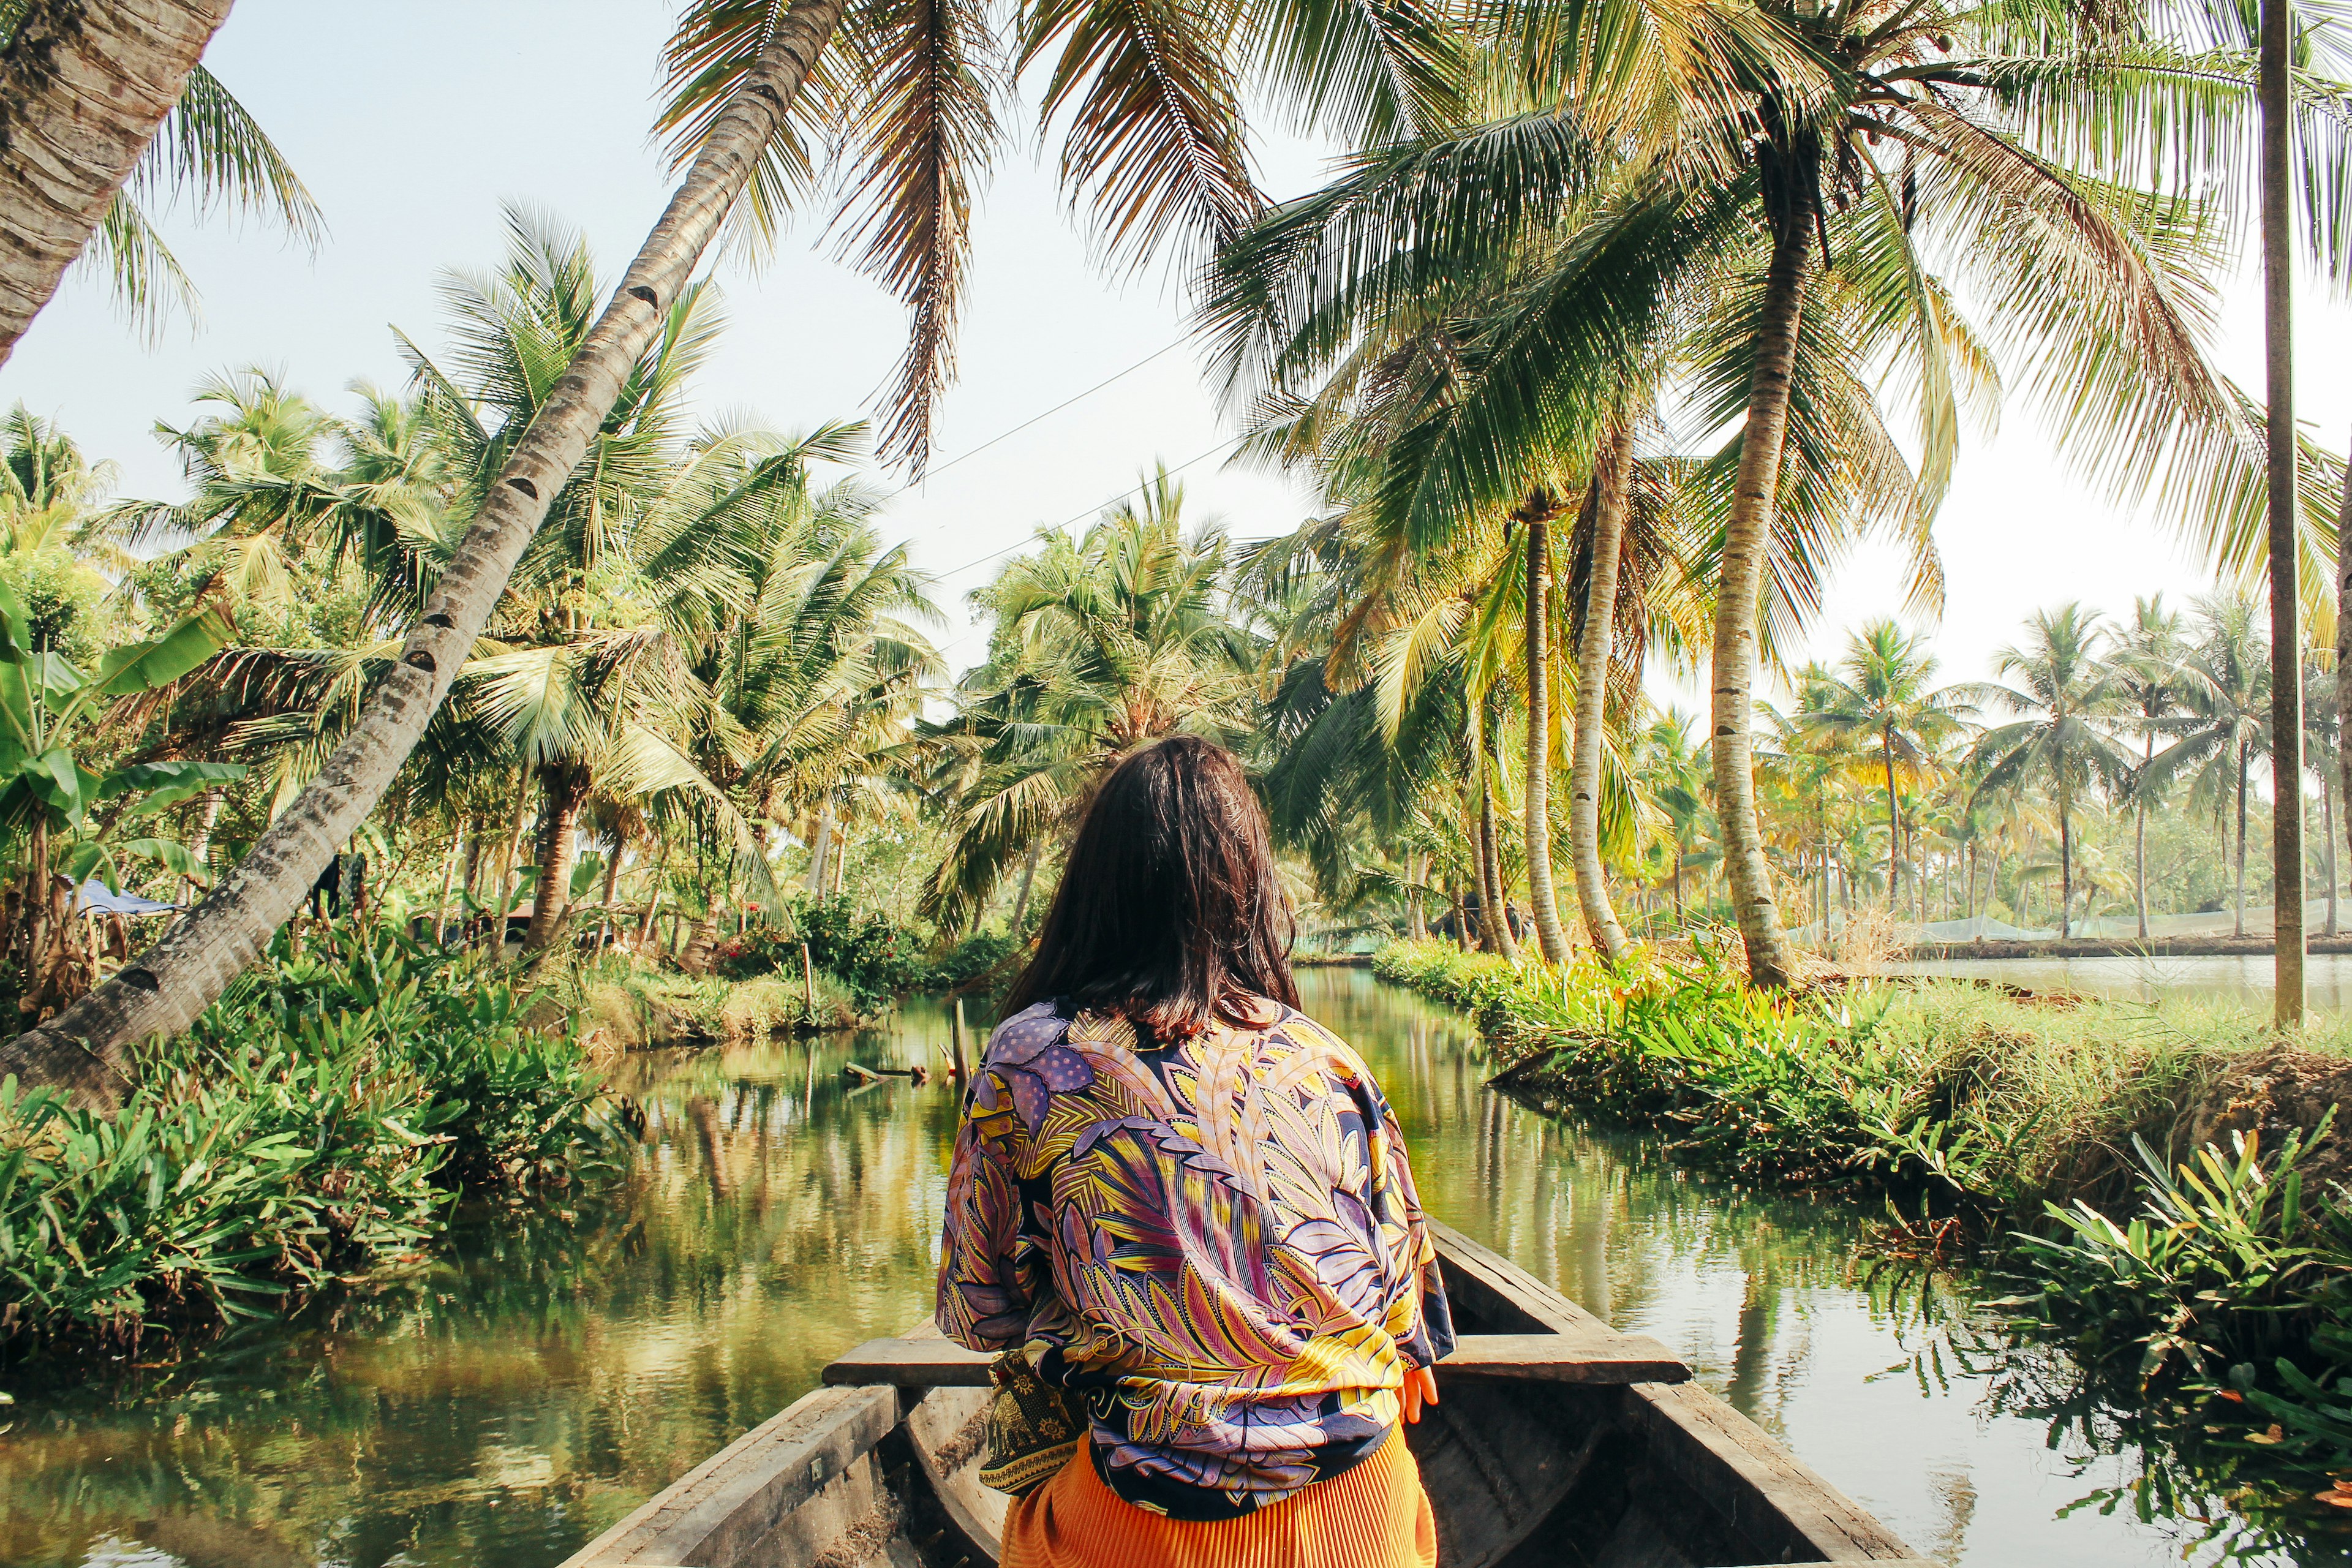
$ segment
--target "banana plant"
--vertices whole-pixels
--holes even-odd
[[[87,987],[95,972],[69,919],[75,889],[93,875],[118,890],[126,864],[147,861],[202,880],[205,869],[183,845],[156,836],[130,836],[126,831],[204,791],[245,775],[243,764],[192,761],[139,762],[100,772],[83,759],[106,702],[158,689],[191,672],[229,642],[233,630],[216,609],[189,616],[155,639],[110,649],[90,673],[37,644],[22,605],[5,584],[0,584],[0,832],[25,835],[18,885],[0,912],[6,950],[19,958],[20,1006],[29,1019]]]

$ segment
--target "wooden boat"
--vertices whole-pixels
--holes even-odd
[[[1442,1264],[1462,1344],[1438,1369],[1442,1400],[1407,1432],[1436,1512],[1442,1568],[1721,1568],[1764,1563],[1833,1562],[1931,1568],[1884,1526],[1721,1401],[1689,1382],[1689,1369],[1655,1341],[1622,1334],[1489,1249],[1439,1226]],[[986,1359],[952,1345],[926,1324],[905,1338],[864,1344],[826,1369],[825,1384],[727,1447],[568,1560],[567,1568],[982,1568],[994,1563],[1008,1499],[979,1483],[987,1403]]]

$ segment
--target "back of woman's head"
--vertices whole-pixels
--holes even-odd
[[[1086,808],[1039,937],[1037,952],[1007,997],[1008,1014],[1057,997],[1079,1007],[1122,1014],[1162,1041],[1190,1037],[1207,1026],[1213,1014],[1234,1023],[1247,1020],[1246,997],[1259,994],[1295,1007],[1298,999],[1287,961],[1293,935],[1292,915],[1276,879],[1265,818],[1236,758],[1211,742],[1180,734],[1129,756],[1103,782]]]

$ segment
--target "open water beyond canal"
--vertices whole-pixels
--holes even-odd
[[[647,1111],[646,1157],[620,1191],[557,1213],[475,1215],[441,1260],[316,1305],[299,1320],[229,1338],[179,1370],[114,1363],[107,1377],[45,1387],[35,1366],[0,1372],[0,1563],[42,1568],[382,1568],[385,1564],[546,1568],[684,1470],[813,1386],[822,1364],[855,1341],[899,1331],[927,1310],[954,1100],[945,1083],[847,1085],[841,1064],[938,1062],[948,1028],[937,1007],[919,1005],[856,1038],[632,1058],[621,1077]],[[2065,1385],[2063,1363],[2007,1355],[1946,1287],[1870,1285],[1855,1265],[1859,1217],[1843,1208],[1740,1192],[1664,1162],[1640,1141],[1563,1125],[1486,1091],[1476,1040],[1461,1018],[1354,970],[1304,972],[1307,1008],[1360,1047],[1401,1110],[1427,1206],[1616,1322],[1675,1345],[1705,1381],[1928,1554],[1959,1566],[2176,1564],[2202,1531],[2080,1504],[2137,1476],[2136,1458],[2097,1454],[2080,1437],[2048,1445],[2047,1392]]]

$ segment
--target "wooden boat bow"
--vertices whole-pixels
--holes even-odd
[[[1935,1568],[1746,1418],[1692,1382],[1690,1368],[1657,1341],[1619,1331],[1492,1251],[1444,1226],[1433,1227],[1461,1339],[1437,1371],[1444,1398],[1406,1431],[1436,1512],[1443,1568],[1731,1568],[1780,1563],[1873,1563],[1880,1568]],[[985,1441],[988,1358],[949,1342],[926,1322],[904,1336],[859,1345],[824,1368],[823,1386],[738,1439],[570,1558],[562,1568],[988,1568],[995,1563],[1009,1500],[977,1481]]]

